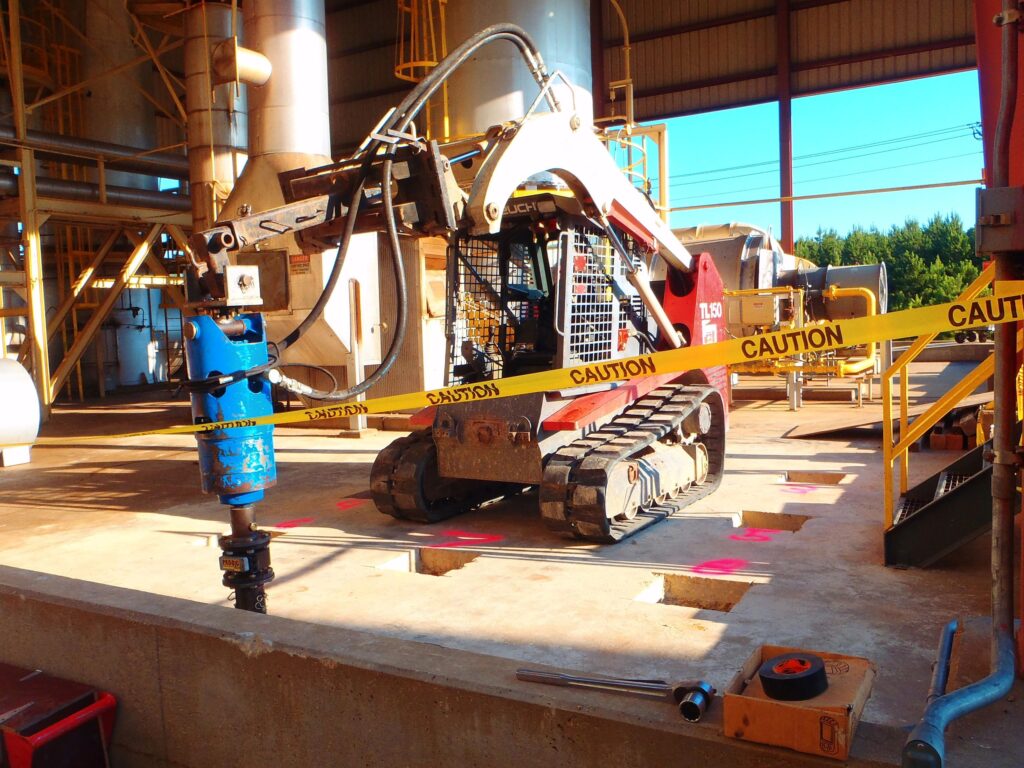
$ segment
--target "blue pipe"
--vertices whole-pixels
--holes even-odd
[[[958,622],[953,620],[943,630],[928,703],[921,720],[911,733],[903,748],[902,768],[941,768],[945,761],[944,732],[950,722],[996,701],[1010,693],[1014,682],[1014,649],[1011,629],[1000,627],[995,638],[996,657],[992,674],[982,680],[947,694],[945,690],[948,678],[953,637],[958,628]]]

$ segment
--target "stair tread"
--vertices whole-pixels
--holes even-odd
[[[958,486],[969,480],[972,475],[959,473],[945,472],[940,473],[940,478],[936,488],[934,499],[937,499],[953,490]]]

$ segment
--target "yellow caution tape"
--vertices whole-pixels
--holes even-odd
[[[40,439],[38,445],[72,444],[88,440],[108,440],[142,436],[201,433],[234,428],[316,422],[329,419],[420,408],[427,406],[484,400],[630,379],[642,376],[670,373],[826,351],[875,342],[958,329],[969,329],[1024,319],[1024,287],[1016,282],[996,286],[996,295],[967,302],[955,302],[805,327],[608,361],[423,392],[404,394],[294,411],[267,416],[127,433]]]

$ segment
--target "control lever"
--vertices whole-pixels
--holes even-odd
[[[705,681],[697,680],[688,680],[670,684],[663,680],[648,680],[638,679],[589,677],[527,669],[520,669],[515,673],[518,680],[568,687],[578,687],[594,689],[609,692],[671,701],[677,704],[683,718],[690,722],[698,722],[710,704],[716,692],[715,688]]]

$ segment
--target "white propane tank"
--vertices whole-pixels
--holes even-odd
[[[10,466],[27,463],[30,458],[30,447],[37,437],[40,420],[40,409],[37,393],[32,379],[24,367],[14,360],[0,358],[0,445],[13,447],[0,447],[0,466]]]

